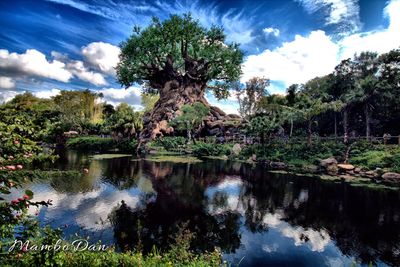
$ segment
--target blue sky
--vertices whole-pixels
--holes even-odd
[[[165,20],[170,14],[191,12],[205,27],[215,24],[224,26],[229,42],[239,42],[246,56],[242,68],[242,83],[254,76],[270,78],[272,82],[269,91],[273,93],[284,93],[286,87],[293,83],[302,83],[314,77],[328,74],[341,59],[351,57],[354,53],[369,50],[381,53],[400,47],[400,0],[282,0],[246,1],[237,0],[215,1],[176,1],[158,0],[154,1],[80,0],[37,0],[33,1],[11,0],[1,0],[0,8],[0,102],[7,100],[21,92],[30,91],[41,97],[49,97],[64,89],[80,90],[87,88],[102,92],[105,96],[105,100],[114,104],[124,101],[136,107],[140,106],[140,88],[134,87],[124,90],[116,81],[114,67],[118,60],[118,44],[129,36],[134,25],[146,26],[153,15]],[[218,102],[208,93],[208,100],[228,112],[236,112],[237,104],[233,95],[226,101]]]

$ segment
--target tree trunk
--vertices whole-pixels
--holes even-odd
[[[334,112],[334,135],[336,139],[337,136],[337,112]]]
[[[343,111],[343,123],[344,139],[344,143],[348,144],[348,109],[346,106]]]
[[[369,107],[367,102],[364,106],[365,121],[366,131],[366,136],[367,140],[370,140],[371,129],[370,128],[370,112]]]
[[[223,111],[215,107],[211,107],[205,98],[204,95],[206,84],[202,82],[194,82],[187,84],[185,84],[176,80],[172,80],[165,83],[164,87],[159,91],[160,97],[156,103],[152,111],[148,113],[146,113],[143,119],[143,129],[139,136],[139,145],[155,138],[173,133],[174,129],[168,125],[168,122],[181,114],[181,107],[186,104],[191,104],[199,102],[210,108],[209,119],[213,121],[218,120],[222,120],[226,115]]]
[[[290,121],[290,135],[288,136],[292,137],[293,131],[293,118],[291,118]]]
[[[308,122],[308,128],[307,133],[308,131],[308,137],[307,142],[308,146],[311,146],[312,144],[312,122],[310,119]]]

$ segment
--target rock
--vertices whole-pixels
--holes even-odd
[[[329,165],[336,164],[338,163],[336,159],[332,157],[331,158],[323,159],[325,160],[320,160],[320,166],[323,167],[327,167]]]
[[[331,164],[333,165],[328,165],[325,169],[326,173],[330,175],[337,175],[338,171],[338,168],[336,164]]]
[[[340,169],[338,170],[349,171],[350,171],[354,169],[355,167],[353,165],[349,164],[339,164],[336,166]]]
[[[374,178],[375,176],[375,172],[373,171],[367,171],[364,173],[364,177],[365,176],[369,178]]]
[[[320,168],[322,168],[327,174],[332,175],[336,175],[338,172],[337,161],[335,158],[331,157],[320,161]]]
[[[237,119],[241,120],[242,119],[240,115],[234,114],[229,114],[226,116],[233,119]]]
[[[398,173],[390,172],[386,172],[388,173],[384,173],[382,176],[383,181],[390,182],[400,183],[400,174]]]
[[[235,144],[232,148],[232,154],[236,156],[238,156],[240,153],[242,149],[240,145],[241,144],[236,143],[238,144]]]
[[[282,162],[270,162],[270,167],[274,169],[284,169],[286,168],[286,164]]]
[[[359,174],[361,172],[361,168],[355,167],[357,168],[354,168],[353,172],[354,170],[354,173]]]

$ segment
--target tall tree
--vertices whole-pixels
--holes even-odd
[[[158,18],[154,18],[149,26],[143,30],[136,26],[133,35],[121,44],[120,62],[117,67],[117,77],[120,83],[127,87],[137,83],[145,85],[145,92],[159,93],[160,98],[156,103],[153,110],[144,120],[145,127],[141,134],[141,140],[152,138],[166,130],[167,122],[177,116],[176,111],[180,110],[183,105],[200,102],[209,107],[204,95],[207,88],[212,90],[217,98],[223,98],[229,95],[228,87],[230,83],[238,79],[241,73],[241,64],[243,56],[238,44],[225,44],[225,35],[222,28],[214,26],[209,29],[202,27],[198,21],[193,19],[189,13],[182,16],[173,15],[162,23]]]
[[[239,105],[239,111],[240,115],[244,118],[248,118],[253,115],[258,111],[258,103],[263,97],[268,95],[267,87],[268,87],[270,83],[268,79],[255,77],[246,82],[245,88],[241,88],[240,86],[236,86],[236,93]]]
[[[333,74],[333,90],[331,94],[334,95],[334,99],[339,99],[343,103],[342,110],[342,122],[343,126],[344,142],[346,143],[348,142],[349,128],[349,113],[354,104],[354,100],[351,96],[351,92],[354,90],[355,86],[354,67],[354,63],[349,58],[345,60],[341,61],[341,63],[335,67],[335,70]]]

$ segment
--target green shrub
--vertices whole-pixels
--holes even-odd
[[[191,146],[192,150],[192,152],[196,157],[215,156],[230,155],[231,150],[231,146],[226,144],[221,144],[205,143],[201,143],[197,142],[199,143],[194,144]]]
[[[116,149],[117,147],[119,151],[123,152],[127,152],[131,153],[135,152],[138,144],[138,141],[136,139],[133,139],[129,140],[125,140],[120,142],[116,144]]]
[[[112,149],[116,145],[114,140],[111,138],[105,138],[89,136],[84,136],[86,137],[80,137],[72,138],[67,140],[67,147],[73,149],[81,150],[102,151],[106,151]]]
[[[187,144],[187,142],[186,138],[181,136],[176,136],[178,137],[166,137],[158,138],[153,142],[155,146],[160,146],[164,148],[165,150],[170,151],[175,151],[184,148],[186,148]]]

